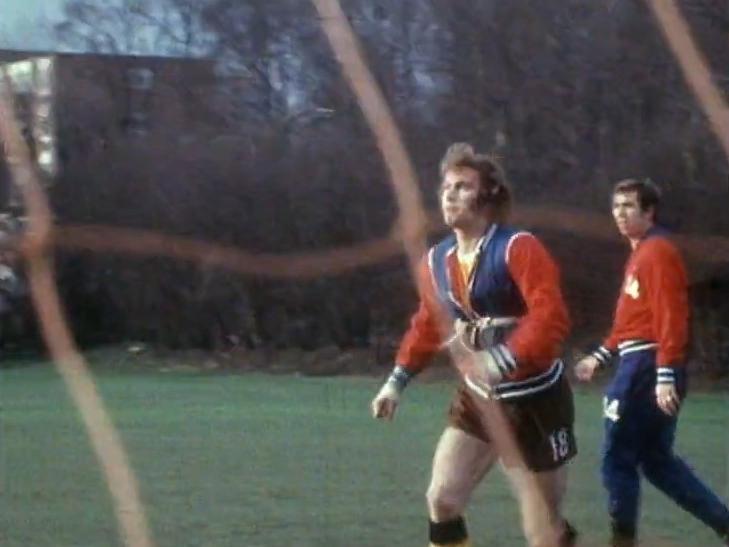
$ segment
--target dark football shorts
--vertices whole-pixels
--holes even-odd
[[[512,399],[502,399],[498,401],[512,430],[526,466],[534,472],[546,471],[558,468],[576,455],[577,450],[574,432],[574,405],[572,392],[568,380],[563,375],[555,384],[541,392]],[[477,400],[480,396],[475,393],[462,381],[449,409],[449,424],[487,443],[491,440],[487,426],[482,420]],[[513,462],[503,461],[506,466],[510,466]]]

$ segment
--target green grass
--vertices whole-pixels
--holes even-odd
[[[104,366],[95,371],[100,390],[122,435],[138,478],[156,544],[160,547],[396,546],[412,547],[426,544],[424,497],[434,445],[445,422],[445,411],[453,386],[447,382],[415,385],[409,389],[397,420],[389,425],[375,422],[368,416],[368,404],[379,383],[374,379],[220,374],[189,371],[158,372],[136,367]],[[3,370],[0,379],[1,428],[0,433],[0,544],[6,547],[120,547],[110,499],[83,428],[58,375],[47,365],[36,364]],[[585,545],[598,544],[608,536],[598,472],[601,403],[598,391],[577,389],[579,455],[572,467],[567,513],[582,532]],[[709,483],[726,497],[729,418],[725,394],[693,394],[682,415],[678,448]],[[523,546],[515,504],[498,468],[482,484],[470,505],[469,524],[477,546]],[[713,534],[647,486],[644,499],[643,536],[671,539],[678,544],[717,544]]]

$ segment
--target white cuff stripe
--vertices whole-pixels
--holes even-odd
[[[606,366],[610,361],[612,357],[612,352],[603,346],[599,346],[592,354],[598,361],[601,366]]]
[[[657,383],[661,384],[666,383],[675,383],[675,372],[673,368],[667,367],[658,367],[657,372]]]
[[[413,374],[401,365],[396,365],[390,375],[387,381],[394,384],[400,393],[404,389],[412,378]]]

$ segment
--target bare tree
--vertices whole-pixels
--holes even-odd
[[[192,56],[203,56],[210,52],[212,36],[202,24],[201,13],[207,4],[206,0],[67,0],[63,8],[64,20],[55,25],[55,32],[59,40],[67,46],[89,52],[121,54],[142,54]]]
[[[517,198],[531,204],[571,206],[603,215],[611,180],[641,173],[659,179],[666,190],[667,209],[675,211],[673,223],[696,233],[729,233],[729,217],[723,213],[729,170],[649,12],[641,1],[441,0],[419,1],[343,0],[343,5],[362,42],[371,67],[395,113],[422,178],[426,198],[433,204],[437,158],[449,141],[465,139],[500,154],[510,174]],[[93,51],[209,56],[217,64],[218,85],[208,104],[217,114],[204,142],[181,152],[173,139],[144,151],[128,150],[114,161],[152,169],[106,175],[122,201],[134,177],[150,198],[134,212],[140,224],[215,237],[250,249],[286,252],[340,245],[386,234],[396,214],[385,172],[369,132],[324,38],[311,4],[297,0],[152,0],[148,2],[68,0],[59,32],[66,42]],[[402,290],[408,278],[393,264],[369,276],[296,284],[260,284],[252,300],[278,306],[273,316],[293,324],[303,318],[323,324],[347,324],[343,309],[366,306],[350,296],[364,294],[383,323],[399,325],[407,303],[390,295],[409,293],[378,285],[379,274]],[[564,273],[580,329],[590,332],[603,320],[592,311],[612,305],[595,286],[606,286],[620,275],[604,265],[619,262],[619,250],[565,234],[554,238],[555,254],[568,265]],[[682,0],[681,4],[722,87],[729,91],[729,50],[726,46],[726,2]],[[180,303],[201,294],[192,282],[175,296]],[[125,280],[126,287],[144,283],[152,271]],[[175,211],[159,212],[170,204],[161,198],[175,194]],[[90,183],[87,190],[102,200],[100,185]],[[326,314],[316,305],[333,297]],[[143,308],[153,297],[135,299]],[[116,214],[102,205],[87,208]],[[69,200],[69,207],[81,207],[82,200]],[[165,285],[161,277],[146,286]]]

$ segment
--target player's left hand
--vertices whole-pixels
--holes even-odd
[[[392,421],[395,415],[400,399],[400,392],[394,383],[390,381],[386,381],[371,403],[372,416],[377,419],[381,419],[387,421]]]
[[[680,399],[674,384],[670,383],[658,383],[656,386],[656,398],[657,404],[661,411],[670,416],[675,416],[678,412],[680,405]]]

